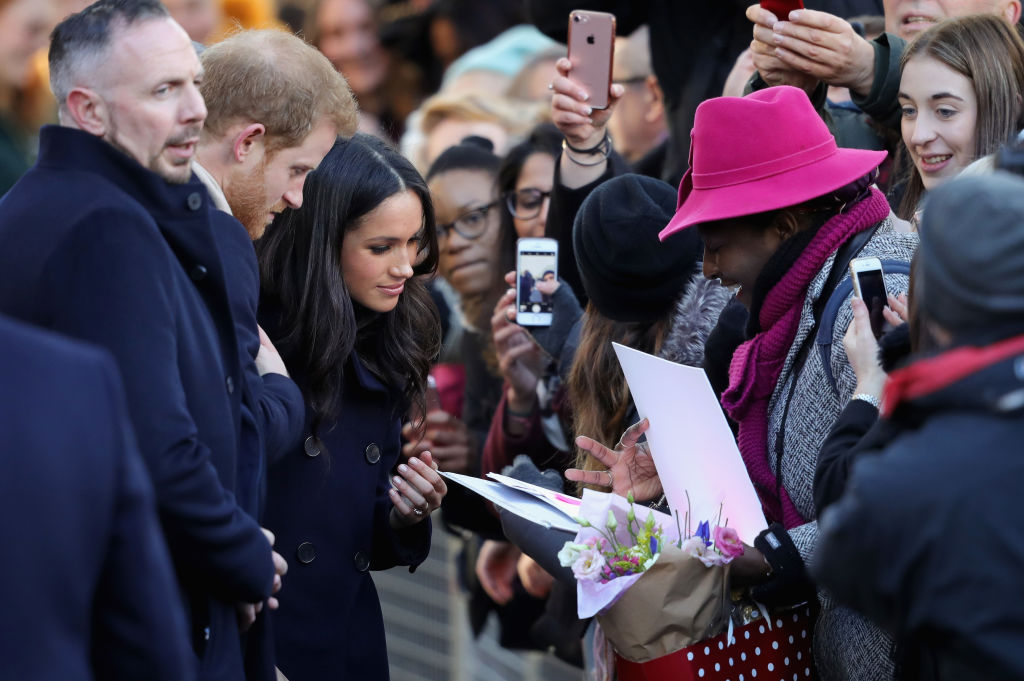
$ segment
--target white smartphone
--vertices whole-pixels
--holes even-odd
[[[876,339],[882,335],[885,323],[883,312],[888,303],[881,261],[875,257],[854,258],[849,265],[855,293],[866,305],[869,313],[872,331]]]
[[[544,281],[556,281],[557,277],[558,242],[550,238],[520,238],[517,242],[517,277],[516,322],[523,326],[549,326],[552,321],[552,312],[553,306],[549,295],[538,289],[537,284]]]

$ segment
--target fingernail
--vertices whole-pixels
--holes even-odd
[[[583,101],[588,101],[590,97],[588,93],[581,91],[579,93],[579,98]]]
[[[408,467],[404,464],[400,464],[398,467],[398,471],[403,473],[408,471]]]
[[[777,33],[773,33],[773,42],[777,43],[781,43],[783,40],[783,36]]]
[[[799,10],[792,10],[789,15],[790,20],[794,21],[799,20],[802,16],[802,12]]]
[[[394,476],[393,480],[396,485],[399,485],[403,483],[403,480],[398,476]]]
[[[593,112],[593,108],[588,106],[585,109],[584,115],[590,116]]]
[[[780,21],[773,24],[772,29],[775,32],[779,32],[782,26],[782,22]]]

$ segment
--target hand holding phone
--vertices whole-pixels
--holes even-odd
[[[884,276],[880,260],[874,257],[854,258],[849,264],[855,295],[861,299],[866,305],[869,315],[873,335],[878,339],[882,334],[885,322],[884,311],[888,303],[888,297],[884,281]]]
[[[790,12],[796,10],[805,8],[802,0],[761,0],[760,3],[761,8],[772,12],[778,20],[783,21],[787,20]]]
[[[614,14],[584,10],[575,10],[570,13],[568,35],[568,58],[572,65],[570,79],[584,89],[589,96],[587,102],[593,109],[606,109],[609,104],[609,90],[611,85],[616,19]]]

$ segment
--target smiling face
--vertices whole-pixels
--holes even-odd
[[[186,183],[191,175],[191,165],[207,110],[199,90],[202,69],[188,36],[180,26],[168,18],[141,21],[126,28],[116,28],[105,58],[104,82],[97,88],[104,103],[102,138],[171,183]]]
[[[486,293],[493,286],[495,268],[498,261],[497,245],[499,230],[499,212],[493,208],[480,218],[487,221],[482,234],[474,239],[468,239],[452,229],[443,237],[439,236],[439,272],[461,296],[468,297]],[[459,218],[494,201],[494,178],[489,172],[478,170],[452,170],[434,176],[429,183],[438,225],[449,225]]]
[[[883,0],[885,17],[886,31],[897,35],[906,40],[911,40],[918,34],[944,19],[965,16],[970,14],[1001,13],[1012,11],[1019,12],[1019,2],[1013,10],[1014,2],[1006,0]]]
[[[773,227],[762,227],[748,217],[718,221],[697,226],[704,244],[703,273],[707,279],[719,279],[725,287],[740,286],[736,293],[737,300],[750,310],[752,302],[754,285],[765,265],[784,240],[784,235]]]
[[[373,311],[383,313],[394,309],[408,279],[414,275],[413,266],[417,260],[423,223],[423,208],[417,195],[411,189],[388,198],[375,209],[361,218],[357,227],[346,232],[342,241],[341,262],[343,280],[352,300]]]
[[[978,105],[972,80],[931,57],[919,56],[909,60],[904,68],[899,95],[899,100],[902,110],[902,137],[914,164],[920,174],[924,188],[929,190],[954,177],[975,160],[976,152]]]

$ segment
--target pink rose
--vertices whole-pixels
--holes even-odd
[[[713,533],[713,541],[716,548],[723,556],[730,560],[744,554],[744,546],[737,533],[733,528],[727,527],[715,526]]]

